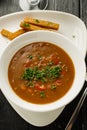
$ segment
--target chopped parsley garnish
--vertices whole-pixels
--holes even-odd
[[[45,92],[44,91],[40,91],[40,97],[43,98],[45,97]]]
[[[34,56],[30,55],[28,56],[27,57],[27,58],[32,59],[34,58],[32,57]]]
[[[55,66],[51,67],[49,66],[44,67],[46,68],[40,69],[38,67],[30,68],[25,69],[23,73],[22,78],[26,80],[41,80],[43,82],[47,82],[48,79],[54,79],[59,77],[61,73],[61,68],[59,66]]]
[[[52,22],[48,22],[48,25],[52,25],[53,23]]]
[[[38,55],[38,60],[42,60],[42,56],[40,55]]]
[[[23,26],[26,27],[30,27],[30,24],[28,23],[24,23]]]
[[[56,89],[57,86],[55,85],[51,85],[51,88],[52,90]]]
[[[27,87],[28,86],[32,88],[34,87],[34,85],[31,81],[27,83]]]
[[[36,21],[38,24],[40,22],[37,18]]]
[[[50,66],[54,65],[54,63],[55,62],[51,61],[49,62],[48,63],[49,67]]]

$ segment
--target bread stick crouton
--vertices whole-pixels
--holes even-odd
[[[23,29],[20,29],[16,31],[12,33],[13,34],[8,37],[10,40],[12,40],[18,36],[26,32],[27,32],[27,31]]]
[[[59,28],[59,24],[49,21],[42,20],[29,17],[25,17],[24,20],[25,23],[29,23],[35,25],[47,28],[52,28],[50,29],[58,30]]]
[[[13,33],[5,29],[2,29],[1,32],[2,35],[8,38],[9,38],[10,34],[11,36],[12,34]]]
[[[26,30],[30,31],[39,30],[49,30],[46,28],[44,28],[39,26],[33,25],[29,23],[22,22],[20,23],[20,27],[21,27]],[[50,30],[52,30],[52,29],[48,29]]]
[[[1,32],[1,34],[11,40],[12,40],[18,36],[26,32],[27,32],[27,30],[21,29],[18,30],[14,32],[11,32],[5,29],[2,29]]]

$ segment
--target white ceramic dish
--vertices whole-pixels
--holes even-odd
[[[55,120],[60,114],[66,105],[72,101],[78,94],[82,88],[85,78],[86,70],[84,58],[81,53],[76,47],[69,39],[58,33],[56,33],[49,31],[33,31],[22,35],[12,41],[11,44],[9,44],[3,52],[0,58],[0,83],[1,89],[3,93],[6,97],[9,102],[20,116],[28,122],[36,126],[44,126],[49,124]],[[33,42],[37,42],[39,41],[50,42],[55,44],[63,48],[68,54],[71,58],[74,64],[75,70],[75,78],[70,90],[67,92],[65,96],[54,102],[49,104],[39,105],[29,103],[25,101],[20,98],[15,94],[10,86],[8,79],[8,69],[9,63],[14,54],[21,48],[26,45]]]
[[[0,19],[0,31],[3,28],[7,29],[11,31],[17,31],[15,30],[19,29],[19,25],[21,20],[23,20],[24,17],[28,16],[42,19],[46,20],[50,20],[54,22],[56,22],[60,24],[60,29],[58,30],[58,34],[59,33],[67,37],[73,41],[73,45],[74,43],[78,49],[82,52],[82,54],[84,57],[85,58],[87,46],[87,32],[84,22],[77,17],[71,14],[63,12],[56,11],[42,10],[44,11],[39,10],[35,10],[33,11],[24,11],[18,12],[11,14],[3,16]],[[9,40],[5,38],[0,34],[0,54],[2,53],[7,44],[9,44]]]

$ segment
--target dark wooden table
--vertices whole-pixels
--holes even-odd
[[[36,127],[31,125],[22,119],[13,109],[8,102],[0,90],[0,130],[54,130],[64,130],[66,125],[68,122],[73,111],[76,106],[79,99],[82,93],[87,85],[87,83],[85,82],[82,90],[78,96],[68,105],[67,105],[62,113],[58,118],[58,119],[51,124],[45,127]],[[47,9],[50,10],[55,10],[67,12],[75,15],[79,17],[85,22],[85,23],[87,27],[87,0],[49,0],[49,4]],[[0,0],[0,16],[1,16],[14,12],[21,11],[21,8],[19,6],[19,0]],[[87,130],[87,97],[77,118],[77,119],[74,124],[72,130]],[[85,58],[86,63],[87,62],[87,58]]]

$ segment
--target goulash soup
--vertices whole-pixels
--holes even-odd
[[[74,80],[75,74],[74,66],[72,61],[71,59],[64,50],[57,46],[51,43],[43,42],[35,42],[37,43],[32,43],[20,49],[13,57],[9,65],[8,72],[8,76],[10,84],[15,93],[20,97],[25,100],[32,103],[39,104],[44,104],[53,102],[59,99],[65,95],[70,88]]]

